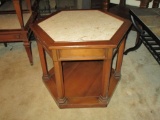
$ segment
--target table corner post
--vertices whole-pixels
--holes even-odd
[[[109,95],[109,85],[112,69],[112,62],[113,52],[113,48],[107,48],[106,51],[106,57],[103,63],[103,67],[102,80],[102,89],[100,97],[99,95],[99,99],[102,103],[106,102],[104,103],[108,103]]]
[[[54,66],[54,70],[56,83],[57,94],[58,96],[57,95],[58,99],[58,104],[64,104],[67,100],[65,96],[64,85],[63,75],[62,70],[62,65],[60,59],[59,61],[59,57],[58,50],[54,49],[52,51],[52,57]]]

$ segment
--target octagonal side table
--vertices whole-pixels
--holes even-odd
[[[126,37],[128,33],[131,23],[127,20],[121,18],[108,13],[103,12],[98,10],[74,10],[72,11],[62,11],[52,15],[32,25],[31,28],[36,36],[41,63],[43,74],[43,81],[53,97],[55,101],[60,108],[69,108],[92,107],[106,107],[120,78],[120,74]],[[47,67],[47,62],[45,54],[47,52],[52,59],[53,63],[53,66],[49,71]],[[116,62],[116,66],[117,67],[113,68],[113,58],[117,54]]]

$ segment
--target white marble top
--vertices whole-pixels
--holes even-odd
[[[21,27],[18,19],[17,14],[0,14],[0,29],[21,29]],[[24,26],[25,26],[31,15],[31,13],[25,13],[24,15],[23,13]]]
[[[100,11],[96,10],[81,10],[77,11],[63,11],[53,16],[38,24],[53,40],[58,42],[62,41],[69,42],[74,42],[93,41],[107,41],[111,39],[111,38],[122,24],[123,24],[123,21],[122,21],[104,13]]]

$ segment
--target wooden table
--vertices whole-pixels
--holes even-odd
[[[22,9],[22,5],[20,0],[13,0],[5,3],[1,6],[0,7],[0,43],[17,42],[23,42],[27,55],[29,59],[30,64],[32,65],[33,63],[32,53],[31,48],[31,44],[29,39],[31,35],[30,29],[29,25],[33,23],[37,17],[38,14],[37,11],[33,11],[32,11],[31,7],[32,7],[30,0],[25,0],[24,3],[24,8],[26,4],[26,10]],[[37,3],[35,0],[34,5],[34,10],[37,8]],[[6,44],[5,44],[6,46],[8,45]],[[13,10],[12,8],[13,6]]]
[[[131,24],[129,21],[97,10],[77,10],[75,11],[62,11],[52,15],[45,19],[31,26],[31,28],[36,36],[39,52],[43,73],[43,78],[44,82],[54,99],[57,104],[60,108],[68,108],[91,107],[106,107],[112,95],[117,83],[120,78],[120,74],[125,43],[126,36]],[[52,69],[48,70],[47,65],[47,61],[45,55],[46,51],[52,59],[53,63]],[[115,69],[112,67],[113,57],[117,52],[117,61]]]

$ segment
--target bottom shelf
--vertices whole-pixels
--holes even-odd
[[[70,62],[63,62],[63,68],[64,86],[65,96],[67,100],[66,101],[64,104],[59,104],[58,101],[57,93],[56,84],[54,76],[54,72],[53,68],[49,71],[50,77],[48,80],[43,79],[46,86],[50,92],[58,106],[60,107],[58,108],[70,108],[97,107],[106,107],[114,91],[119,79],[115,78],[114,75],[114,71],[112,71],[109,88],[109,92],[107,100],[102,102],[100,99],[100,94],[102,86],[101,82],[102,70],[103,61],[74,61]]]

